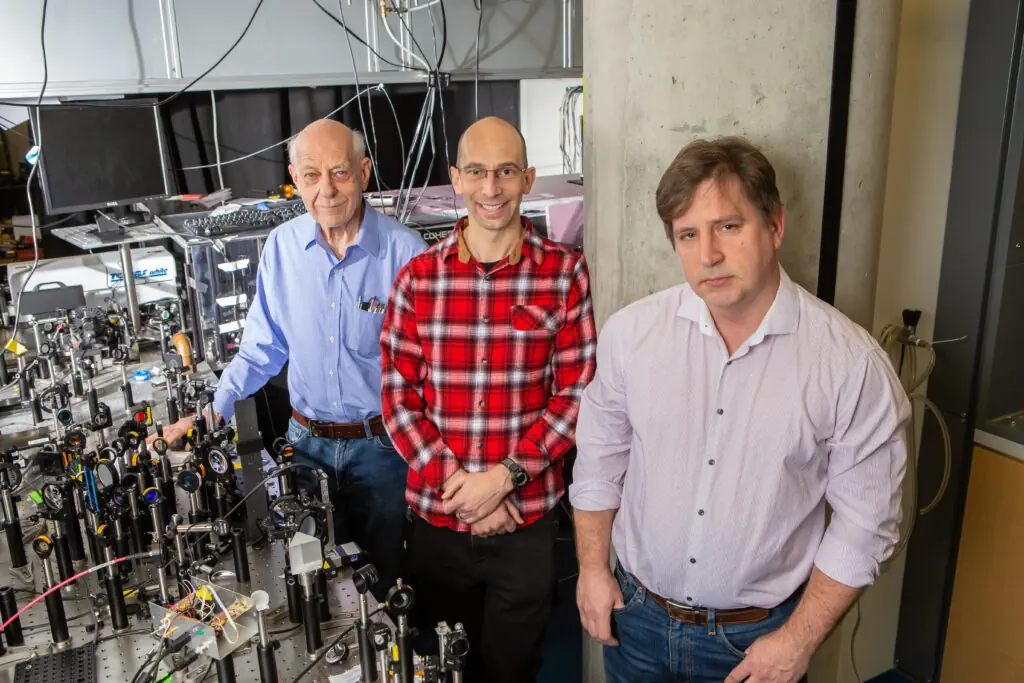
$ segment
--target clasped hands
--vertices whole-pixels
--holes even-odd
[[[459,468],[444,484],[442,497],[445,514],[452,514],[465,523],[470,525],[472,534],[483,537],[511,533],[524,522],[520,512],[507,497],[514,489],[508,468],[499,464],[485,472],[471,473]]]

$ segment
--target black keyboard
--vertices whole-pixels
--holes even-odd
[[[244,208],[232,213],[214,216],[210,215],[185,219],[182,224],[183,228],[197,235],[210,237],[250,230],[272,228],[305,213],[306,209],[301,200],[295,200],[282,204],[275,204],[266,209],[254,208]]]

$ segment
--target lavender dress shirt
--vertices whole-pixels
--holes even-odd
[[[907,457],[904,430],[910,416],[909,403],[886,354],[865,330],[797,285],[784,272],[775,301],[756,332],[730,358],[707,307],[687,284],[642,299],[612,315],[599,336],[596,377],[584,392],[577,430],[578,457],[569,499],[579,511],[616,510],[612,542],[621,564],[650,590],[679,604],[721,609],[776,606],[792,595],[808,578],[813,564],[835,581],[857,588],[871,584],[896,544],[901,516],[901,489]],[[826,529],[826,501],[834,511]]]

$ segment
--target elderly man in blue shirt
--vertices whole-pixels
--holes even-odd
[[[339,540],[354,540],[369,552],[381,575],[380,587],[393,584],[399,573],[405,512],[406,464],[394,448],[381,421],[381,364],[380,335],[391,285],[402,266],[427,247],[418,234],[368,206],[362,198],[372,171],[362,135],[333,120],[322,119],[304,128],[289,146],[289,172],[309,212],[274,229],[264,247],[258,271],[257,290],[249,311],[239,352],[222,373],[212,406],[216,414],[228,421],[234,413],[234,402],[254,394],[288,362],[288,384],[292,409],[287,438],[295,445],[295,461],[324,470],[328,474]],[[189,426],[184,420],[168,428],[166,438],[180,437]]]

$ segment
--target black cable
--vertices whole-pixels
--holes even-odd
[[[258,0],[257,4],[243,30],[237,39],[223,55],[211,66],[201,74],[179,90],[165,98],[158,101],[155,106],[159,107],[176,99],[213,71],[230,55],[243,39],[252,25],[265,0]],[[129,108],[144,107],[148,108],[154,106],[150,101],[143,104],[134,104],[130,99],[125,101],[104,103],[98,102],[69,102],[68,104],[75,106],[96,107],[122,107]],[[45,47],[43,52],[44,60],[44,79],[43,90],[45,90],[47,74],[46,70],[45,53]],[[7,104],[13,106],[25,106],[17,102],[0,101],[0,104]],[[42,106],[42,90],[36,107]],[[44,0],[44,18],[43,23],[45,27],[45,10],[47,0]]]
[[[376,135],[374,135],[372,148],[366,135],[367,130],[360,93],[362,89],[355,62],[355,56],[350,37],[351,33],[347,27],[344,16],[342,4],[339,0],[339,13],[343,27],[346,31],[346,41],[353,66],[353,74],[357,91],[357,106],[363,138],[366,144],[366,150],[370,158],[377,187],[378,197],[382,189],[382,185],[377,164],[376,153]],[[369,92],[367,98],[371,122],[373,117]]]
[[[479,84],[480,62],[480,42],[482,26],[483,0],[474,0],[478,11],[478,18],[476,34],[475,53],[474,97],[475,103],[475,117],[479,121]]]
[[[439,0],[438,5],[439,6],[442,20],[442,40],[440,54],[437,62],[436,69],[440,72],[447,45],[447,19],[445,7],[443,0]],[[428,12],[431,12],[432,17],[432,7],[428,7]]]
[[[326,653],[336,646],[346,636],[354,630],[355,626],[354,624],[345,629],[330,645],[322,650],[323,651],[301,671],[291,683],[297,683],[322,660]]]
[[[164,99],[159,101],[157,106],[161,106],[166,104],[175,99],[209,74],[227,58],[240,43],[247,33],[254,21],[265,0],[259,0],[242,32],[236,40],[227,51],[214,64],[179,91]]]
[[[412,41],[413,46],[418,50],[425,63],[429,60],[426,53],[420,45],[410,27],[406,22],[402,12],[399,9],[392,0],[391,7],[398,17],[401,24],[408,34]],[[382,16],[382,21],[386,21],[386,16]],[[428,12],[430,11],[428,6]],[[387,0],[382,1],[387,2]]]
[[[382,56],[362,38],[357,34],[348,29],[333,13],[318,2],[318,0],[311,1],[325,14],[329,17],[337,24],[343,28],[348,34],[370,50],[376,57],[385,63],[400,69],[405,68],[401,65],[390,61]],[[424,74],[428,71],[420,67],[413,67],[409,67]]]

